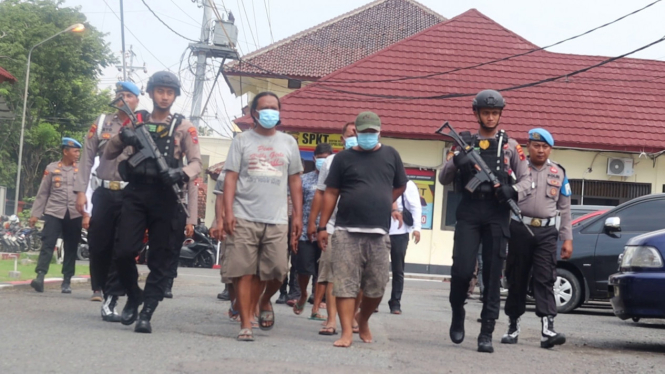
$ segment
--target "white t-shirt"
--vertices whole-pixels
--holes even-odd
[[[335,154],[332,154],[326,158],[323,165],[319,171],[319,175],[318,180],[317,189],[324,192],[326,188],[325,181],[329,173],[330,167],[334,158]],[[326,230],[329,234],[333,234],[335,229],[335,223],[337,212],[337,204],[326,226]]]
[[[398,197],[396,201],[397,205],[397,208],[401,213],[404,209],[404,205],[411,213],[415,223],[410,227],[404,224],[398,229],[399,223],[396,219],[391,219],[390,235],[397,235],[407,233],[414,231],[421,231],[421,224],[422,208],[419,191],[417,186],[413,181],[409,180],[406,185],[406,189],[403,195],[405,199],[405,203],[402,202],[402,196]]]

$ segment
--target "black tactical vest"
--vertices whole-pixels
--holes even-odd
[[[172,168],[182,167],[182,160],[179,160],[174,157],[174,135],[175,131],[182,121],[182,116],[178,114],[174,114],[169,124],[159,123],[158,124],[147,122],[144,125],[150,134],[160,152],[164,158],[168,166]],[[140,179],[145,177],[152,178],[159,178],[159,173],[156,162],[154,159],[147,159],[134,168],[127,164],[126,166],[129,179]]]
[[[480,139],[477,134],[470,136],[469,143],[473,144],[474,148],[478,151],[481,157],[488,166],[492,172],[498,179],[501,184],[511,184],[512,179],[510,178],[506,169],[504,146],[508,143],[508,137],[504,132],[502,139],[499,131],[494,139]],[[471,166],[459,170],[458,175],[458,191],[466,191],[464,187],[474,177],[476,170]],[[487,182],[480,185],[475,191],[479,193],[489,193],[493,192],[493,186]]]

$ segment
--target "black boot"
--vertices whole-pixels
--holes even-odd
[[[61,287],[61,292],[65,294],[70,294],[72,293],[71,284],[71,277],[64,277]]]
[[[465,315],[465,311],[463,305],[462,306],[452,307],[452,320],[449,333],[451,339],[453,343],[458,344],[462,343],[464,339],[465,335],[464,324]]]
[[[164,298],[173,298],[172,288],[174,281],[174,279],[173,278],[169,278],[167,281],[164,293]]]
[[[122,311],[121,320],[122,325],[130,325],[134,323],[138,317],[138,310],[139,306],[143,303],[143,291],[136,285],[133,291],[128,292],[126,305],[124,307]]]
[[[287,300],[287,296],[286,293],[280,293],[280,294],[276,302],[276,304],[286,304]]]
[[[150,322],[152,315],[158,304],[157,300],[150,299],[146,301],[140,314],[137,322],[135,326],[135,332],[142,333],[151,333],[152,331]]]
[[[478,337],[478,352],[494,353],[494,350],[492,344],[492,334],[494,330],[495,324],[495,320],[491,319],[483,319],[481,326],[481,331]]]
[[[501,344],[517,344],[520,331],[520,317],[516,318],[510,317],[509,320],[509,324],[508,331],[503,336],[501,340]]]
[[[118,299],[118,296],[106,295],[102,305],[101,310],[101,315],[103,320],[109,322],[121,322],[121,316],[117,313],[116,308],[117,303]]]
[[[542,329],[541,332],[541,348],[551,348],[557,345],[561,345],[566,342],[566,338],[564,334],[558,333],[554,330],[554,316],[546,316],[541,318]]]
[[[44,290],[44,281],[45,273],[41,272],[37,272],[37,277],[33,280],[31,282],[31,287],[37,292],[43,292]]]
[[[228,289],[228,284],[225,284],[225,287],[223,291],[217,295],[217,297],[219,300],[228,301],[230,300],[230,297]]]

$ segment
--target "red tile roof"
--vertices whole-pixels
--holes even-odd
[[[17,78],[16,78],[7,71],[1,67],[0,68],[0,83],[7,81],[10,83],[15,83],[17,82]]]
[[[282,98],[282,129],[331,133],[340,131],[342,125],[364,110],[373,110],[382,117],[382,134],[391,137],[418,139],[438,139],[433,133],[446,119],[459,131],[478,129],[471,111],[472,97],[443,99],[393,100],[335,92],[330,89],[336,89],[369,94],[409,96],[430,96],[443,94],[474,93],[487,88],[498,89],[531,82],[567,73],[604,61],[604,57],[565,54],[539,51],[520,57],[476,68],[424,79],[384,82],[342,83],[351,80],[377,80],[447,71],[455,68],[464,67],[531,50],[537,47],[475,10],[470,10],[448,21],[441,23],[342,69]],[[508,103],[500,124],[511,136],[524,143],[529,128],[544,127],[552,132],[557,146],[576,148],[640,152],[655,152],[665,149],[665,127],[662,123],[665,113],[665,61],[624,58],[581,74],[536,86],[503,93]],[[246,124],[249,118],[242,117],[237,123]]]
[[[333,72],[444,20],[445,18],[413,0],[378,0],[336,18],[244,56],[243,59],[251,64],[241,64],[233,62],[226,66],[225,71],[227,75],[250,75],[271,76],[278,75],[315,80]],[[263,70],[251,65],[260,66]],[[266,70],[277,74],[266,73]]]

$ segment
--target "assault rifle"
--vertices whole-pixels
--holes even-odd
[[[490,182],[495,190],[501,187],[501,183],[482,158],[478,152],[473,146],[466,143],[447,121],[434,133],[452,138],[460,149],[473,164],[473,166],[476,171],[474,176],[464,188],[472,194],[482,183]],[[533,232],[523,220],[521,210],[517,204],[512,198],[504,201],[509,205],[510,209],[520,220],[520,221],[531,235],[534,236]],[[447,134],[442,131],[447,128],[449,130]]]
[[[160,175],[169,171],[169,167],[143,122],[138,123],[138,119],[121,96],[109,103],[110,106],[123,112],[127,115],[134,127],[139,143],[139,149],[127,160],[130,166],[135,167],[145,160],[152,159],[156,162],[157,169]],[[189,213],[181,197],[182,191],[176,182],[171,186],[174,193],[185,214],[189,217]]]

